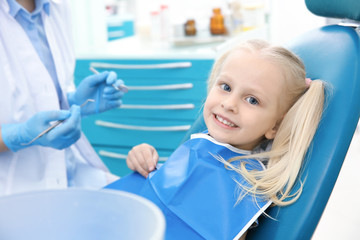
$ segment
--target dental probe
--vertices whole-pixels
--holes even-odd
[[[124,86],[126,85],[121,85],[117,86],[114,84],[111,85],[115,88],[115,89],[119,91],[120,90],[124,92],[125,93],[127,93],[129,91],[128,87]],[[99,74],[99,73],[95,68],[91,67],[89,69],[95,74]]]
[[[28,145],[32,143],[50,131],[54,128],[56,127],[66,120],[66,119],[62,120],[59,120],[57,121],[52,125],[38,135],[29,142],[25,143],[21,143],[21,145]],[[93,99],[88,99],[81,105],[79,106],[81,107],[85,106],[88,102],[95,102],[95,100]]]

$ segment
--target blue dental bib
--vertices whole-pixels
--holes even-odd
[[[144,197],[155,203],[164,213],[166,220],[166,228],[165,239],[238,239],[249,228],[271,203],[271,202],[251,194],[247,195],[237,203],[238,196],[243,192],[236,182],[247,185],[241,175],[225,168],[224,164],[217,160],[216,156],[221,156],[224,160],[250,153],[233,147],[231,145],[218,142],[205,133],[193,134],[192,138],[180,146],[159,169],[151,173],[147,179],[136,173],[131,174],[111,184],[107,188],[131,192]],[[245,159],[248,163],[247,168],[261,171],[264,167],[261,162],[253,159]],[[236,160],[234,164],[240,164]]]

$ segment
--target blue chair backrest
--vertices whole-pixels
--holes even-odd
[[[335,183],[348,149],[360,115],[360,49],[359,30],[352,27],[332,25],[310,31],[296,38],[286,46],[303,59],[307,72],[307,77],[324,80],[331,84],[333,91],[327,91],[327,106],[309,152],[305,160],[305,166],[300,179],[306,179],[302,195],[296,203],[286,207],[273,207],[267,213],[278,220],[276,221],[266,217],[261,217],[259,227],[249,231],[247,239],[285,240],[290,239],[310,239],[320,219]],[[317,15],[338,18],[346,18],[360,21],[360,0],[306,0],[307,8]],[[206,127],[201,115],[190,130],[188,134],[201,131]]]

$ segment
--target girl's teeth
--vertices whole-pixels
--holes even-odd
[[[232,123],[227,121],[227,120],[224,119],[217,115],[216,116],[217,120],[218,120],[222,123],[226,125],[231,127],[235,127],[235,124]]]

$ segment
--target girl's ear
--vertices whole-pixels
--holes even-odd
[[[275,127],[267,131],[265,134],[266,139],[271,140],[275,138],[277,131],[278,128],[275,126]]]
[[[284,117],[283,117],[279,120],[278,120],[274,127],[270,129],[266,132],[265,131],[265,135],[266,139],[270,140],[275,138],[277,132],[282,121]]]

